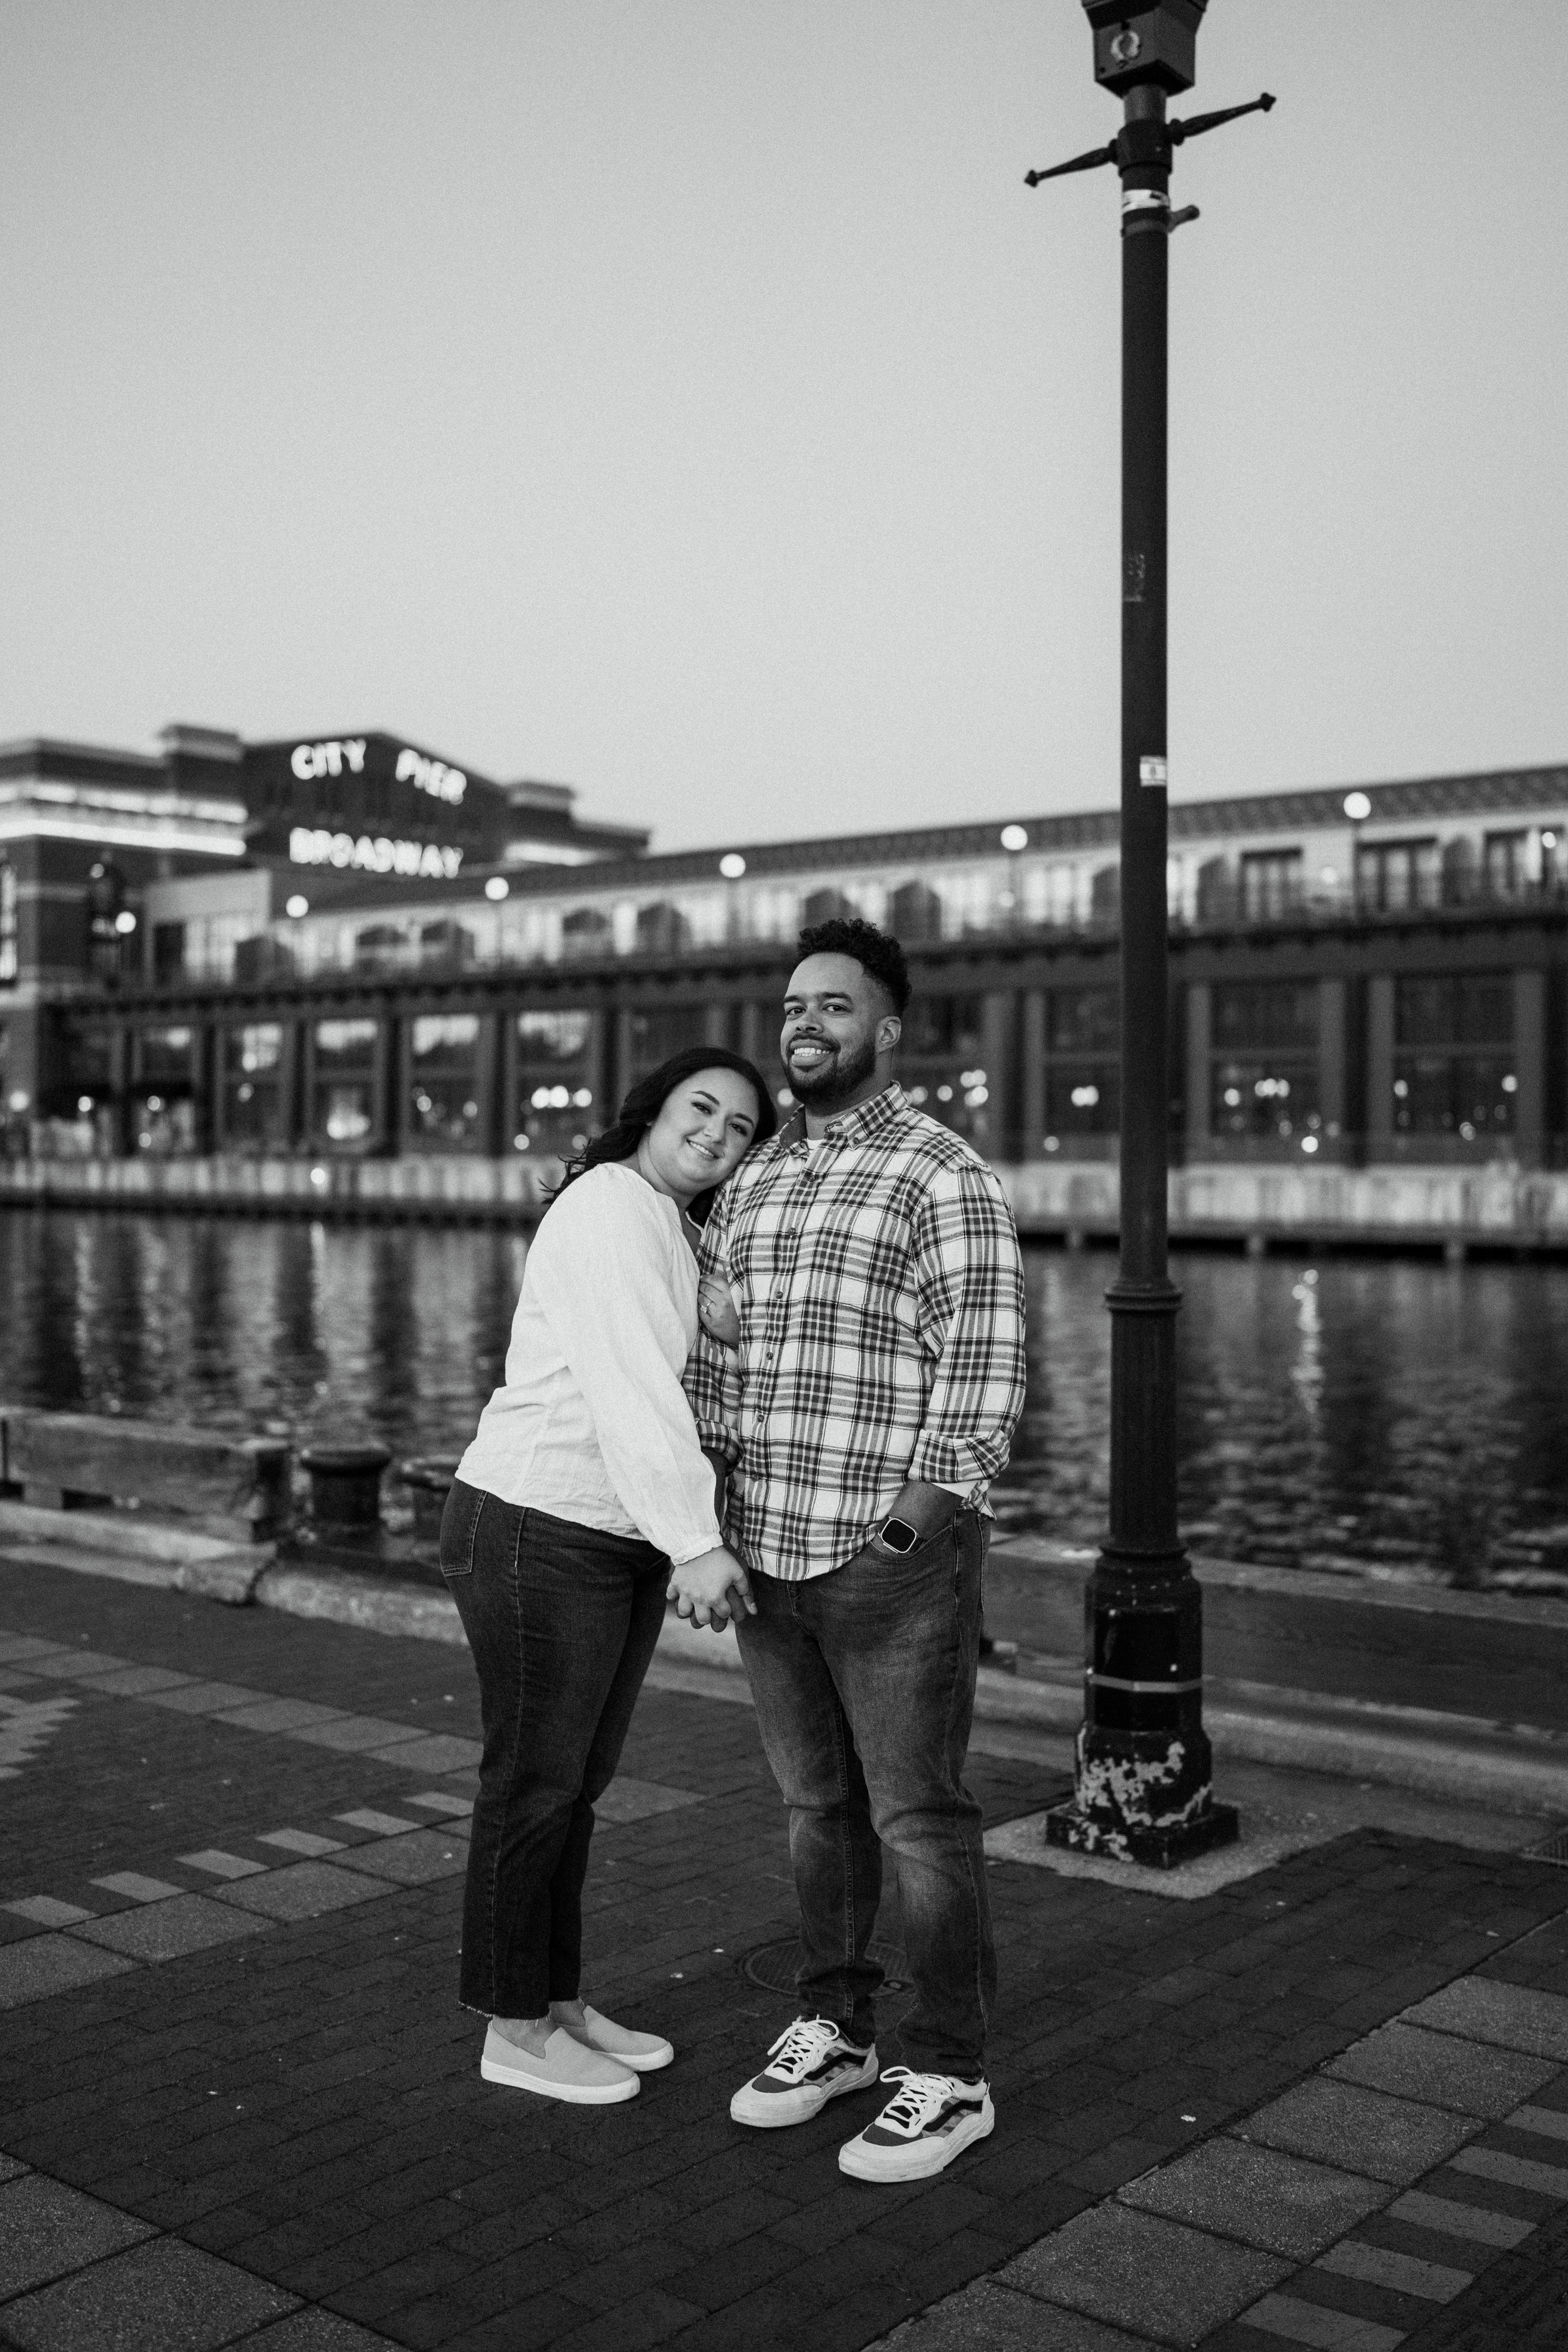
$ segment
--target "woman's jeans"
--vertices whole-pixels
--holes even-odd
[[[663,1620],[669,1561],[653,1547],[513,1505],[457,1480],[450,1488],[441,1528],[440,1565],[476,1662],[481,1692],[483,1750],[465,1893],[459,1998],[470,2009],[511,2020],[542,2017],[552,2003],[578,1998],[581,1962],[581,1897],[597,1799],[611,1780]]]
[[[995,1993],[995,1969],[979,1806],[962,1780],[974,1698],[984,1560],[988,1530],[967,1507],[937,1534],[901,1558],[873,1541],[840,1570],[797,1582],[750,1571],[757,1616],[741,1618],[737,1631],[768,1759],[791,1811],[791,1853],[801,1915],[800,2010],[834,2020],[861,2047],[875,2038],[874,1998],[883,1972],[867,1955],[881,1893],[882,1849],[891,1853],[898,1874],[904,1945],[917,2000],[901,2031],[902,2053],[913,2069],[973,2080],[984,2073],[986,2019]]]

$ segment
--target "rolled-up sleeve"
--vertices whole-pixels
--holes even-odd
[[[623,1508],[647,1538],[678,1566],[720,1546],[712,1475],[678,1370],[686,1355],[686,1329],[670,1287],[666,1244],[644,1204],[633,1195],[595,1194],[591,1212],[569,1186],[545,1217],[529,1254],[528,1275],[539,1307],[589,1410],[605,1465]]]
[[[1011,1210],[993,1171],[979,1165],[944,1170],[931,1182],[913,1223],[916,1318],[920,1345],[934,1363],[924,1418],[909,1470],[912,1478],[967,1490],[994,1479],[1006,1465],[1012,1433],[1022,1412],[1026,1381],[1024,1286],[1020,1251]]]
[[[684,1384],[701,1446],[720,1455],[731,1469],[739,1462],[742,1451],[739,1433],[741,1386],[736,1351],[722,1349],[701,1331],[686,1366]],[[724,1197],[721,1192],[710,1207],[699,1255],[700,1275],[727,1281],[726,1233]]]

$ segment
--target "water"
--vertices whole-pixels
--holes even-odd
[[[1562,1436],[1568,1382],[1568,1267],[1355,1259],[1296,1260],[1192,1254],[1175,1264],[1186,1301],[1181,1319],[1180,1476],[1184,1529],[1196,1549],[1221,1558],[1399,1580],[1568,1592],[1568,1452]],[[358,1227],[0,1211],[0,1398],[61,1409],[122,1411],[310,1436],[375,1433],[401,1454],[460,1451],[501,1368],[527,1242],[486,1230]],[[1028,1252],[1031,1374],[1027,1409],[995,1507],[1004,1524],[1089,1548],[1102,1529],[1107,1496],[1108,1327],[1100,1296],[1114,1262],[1104,1253]]]

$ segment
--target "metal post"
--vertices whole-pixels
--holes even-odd
[[[1172,0],[1131,14],[1084,0],[1096,33],[1098,78],[1124,94],[1125,127],[1112,147],[1029,180],[1114,162],[1122,182],[1122,557],[1121,1252],[1118,1276],[1106,1294],[1112,1322],[1110,1531],[1086,1592],[1086,1716],[1078,1739],[1074,1800],[1047,1816],[1049,1843],[1120,1860],[1169,1866],[1237,1838],[1237,1811],[1213,1800],[1211,1749],[1202,1724],[1202,1601],[1177,1528],[1175,1323],[1181,1295],[1169,1277],[1166,1205],[1169,1127],[1166,728],[1167,319],[1170,174],[1173,143],[1231,115],[1167,125],[1166,89],[1190,87],[1192,46],[1204,0]]]

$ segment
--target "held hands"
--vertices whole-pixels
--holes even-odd
[[[757,1614],[744,1566],[723,1548],[719,1548],[671,1570],[666,1598],[676,1601],[679,1616],[720,1633],[742,1614]]]
[[[699,1287],[699,1318],[703,1329],[716,1343],[728,1349],[738,1349],[741,1339],[741,1327],[738,1312],[728,1285],[716,1276],[709,1275],[700,1278]]]

